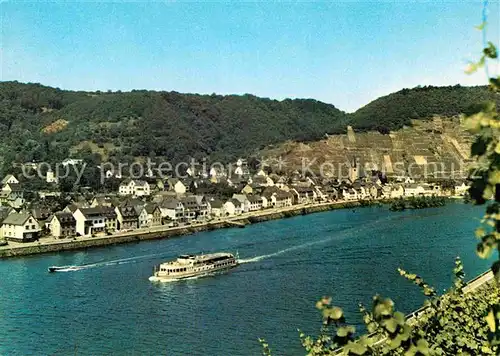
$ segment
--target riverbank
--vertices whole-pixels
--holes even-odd
[[[107,236],[97,237],[79,237],[69,240],[57,240],[53,238],[43,238],[36,242],[22,243],[9,242],[9,245],[0,247],[0,258],[5,258],[55,252],[93,248],[126,243],[169,238],[193,234],[199,232],[208,231],[225,228],[243,227],[247,225],[271,220],[280,219],[326,211],[341,209],[353,208],[378,204],[378,201],[353,201],[349,202],[332,202],[304,205],[304,204],[283,208],[262,210],[244,214],[234,217],[186,226],[169,228],[162,226],[154,228],[134,230],[133,232],[120,233]]]

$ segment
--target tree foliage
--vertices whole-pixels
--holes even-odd
[[[471,156],[476,158],[476,165],[471,173],[472,186],[469,191],[471,199],[477,204],[486,204],[486,213],[481,221],[481,225],[476,231],[476,236],[479,240],[477,247],[477,254],[482,258],[488,258],[496,252],[496,259],[491,268],[495,276],[495,281],[500,282],[500,119],[496,102],[487,102],[479,106],[467,119],[465,123],[470,132],[475,133],[475,140],[471,147]],[[485,43],[482,55],[477,63],[471,63],[468,70],[472,72],[484,67],[488,75],[488,62],[491,60],[498,61],[498,50],[491,42],[486,42],[486,23],[481,24]],[[487,319],[490,330],[489,339],[492,345],[500,345],[500,303],[498,302],[490,308]],[[489,78],[489,88],[498,97],[500,93],[500,76]]]
[[[316,305],[323,315],[323,324],[318,337],[311,337],[300,333],[301,342],[308,356],[333,355],[494,355],[500,352],[499,346],[490,342],[492,332],[489,326],[491,322],[484,316],[500,302],[499,287],[494,283],[488,283],[471,292],[465,291],[463,265],[458,257],[454,269],[454,280],[452,288],[443,296],[439,296],[433,287],[427,284],[422,277],[399,269],[401,275],[419,287],[427,298],[424,305],[413,318],[406,318],[404,314],[395,310],[395,306],[391,299],[375,296],[370,311],[360,304],[360,311],[367,329],[371,334],[356,337],[356,329],[346,322],[342,309],[331,304],[331,298],[324,297]]]
[[[445,197],[435,196],[417,196],[415,197],[394,199],[391,203],[390,210],[393,211],[403,211],[409,209],[421,209],[433,207],[437,207],[444,206],[447,201]]]
[[[428,119],[434,116],[453,117],[462,114],[469,115],[478,102],[493,101],[500,106],[500,100],[484,86],[466,87],[455,85],[456,86],[438,87],[430,86],[418,87],[411,89],[403,89],[395,93],[377,99],[356,111],[350,118],[353,128],[360,131],[377,130],[386,134],[390,130],[396,130],[405,126],[411,126],[411,119]]]

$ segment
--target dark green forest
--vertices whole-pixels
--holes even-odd
[[[68,91],[36,84],[27,84],[16,82],[0,82],[0,153],[3,170],[14,162],[44,161],[54,163],[70,156],[96,161],[102,160],[132,162],[135,157],[160,157],[176,162],[192,157],[199,159],[208,157],[212,160],[230,161],[241,155],[249,155],[266,146],[287,140],[308,141],[321,139],[327,134],[344,133],[348,124],[358,131],[377,130],[384,133],[409,125],[411,119],[425,119],[435,115],[451,116],[466,112],[472,104],[492,97],[485,87],[429,87],[406,89],[375,100],[352,114],[345,113],[332,105],[309,99],[289,99],[280,101],[248,95],[205,95],[137,90],[130,92],[98,92]]]
[[[383,133],[387,133],[391,130],[396,130],[402,127],[411,125],[411,119],[426,119],[436,115],[447,117],[452,117],[461,114],[470,114],[478,104],[485,101],[492,100],[500,104],[499,99],[486,86],[466,87],[457,85],[455,86],[439,87],[427,86],[410,89],[403,89],[395,93],[377,99],[353,113],[350,117],[353,127],[360,131],[374,130]]]

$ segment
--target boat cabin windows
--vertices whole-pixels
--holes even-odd
[[[187,270],[186,266],[185,268],[162,268],[161,271],[171,273],[173,273],[186,272]]]

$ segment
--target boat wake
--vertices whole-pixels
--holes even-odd
[[[240,264],[252,263],[275,257],[283,254],[297,250],[303,249],[311,246],[328,242],[332,240],[339,240],[347,238],[354,233],[358,233],[363,230],[370,229],[375,225],[380,224],[382,220],[377,220],[370,223],[364,224],[363,227],[353,227],[340,231],[343,235],[339,237],[338,234],[330,236],[327,238],[322,239],[313,241],[298,245],[283,249],[273,253],[254,257],[246,259],[237,259]]]
[[[104,261],[90,264],[79,265],[69,266],[62,266],[62,268],[58,268],[55,272],[71,272],[84,270],[89,269],[109,266],[125,264],[134,263],[137,261],[150,258],[154,258],[161,257],[163,254],[151,254],[149,255],[139,256],[122,259],[108,261]]]
[[[76,266],[65,266],[59,267],[55,266],[57,267],[50,267],[55,269],[51,271],[49,267],[49,271],[51,272],[70,272],[77,271],[84,268]]]
[[[252,263],[257,262],[274,257],[293,251],[298,250],[314,245],[326,242],[332,239],[330,238],[328,239],[319,240],[311,242],[310,242],[280,250],[274,253],[258,256],[252,258],[246,259],[240,259],[237,261],[241,264]]]

